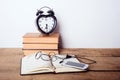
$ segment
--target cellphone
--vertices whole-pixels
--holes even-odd
[[[87,69],[89,65],[84,63],[79,63],[71,61],[65,61],[67,62],[63,62],[62,65],[65,66],[75,68],[79,69],[83,69],[83,70]]]

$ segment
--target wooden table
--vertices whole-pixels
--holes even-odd
[[[98,63],[92,64],[91,64],[88,72],[72,73],[56,74],[52,73],[46,74],[28,75],[24,76],[20,76],[20,60],[22,56],[22,49],[20,48],[1,48],[0,51],[0,80],[60,80],[58,79],[63,80],[120,80],[120,49],[61,49],[60,52],[62,54],[66,54],[66,53],[70,54],[74,54],[78,56],[79,57],[85,57],[89,59],[95,60]]]

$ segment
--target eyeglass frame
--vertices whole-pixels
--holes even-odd
[[[51,61],[52,60],[53,62],[52,57],[54,56],[56,58],[55,61],[57,60],[57,58],[61,59],[63,60],[59,62],[61,63],[66,59],[74,57],[67,54],[65,58],[63,58],[56,56],[55,53],[54,52],[49,52],[49,54],[40,54],[38,53],[42,53],[43,52],[39,51],[35,54],[35,57],[37,60],[41,58],[42,60],[47,61]],[[45,55],[49,57],[51,59],[47,60],[40,56]],[[51,53],[54,53],[54,55],[51,57],[51,55],[50,57]],[[37,55],[39,54],[39,56]],[[37,56],[38,56],[38,57],[37,58]]]

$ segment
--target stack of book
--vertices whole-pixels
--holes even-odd
[[[49,35],[43,35],[39,33],[26,33],[23,37],[23,51],[24,55],[27,55],[41,51],[46,53],[49,54],[58,54],[59,53],[58,49],[59,39],[59,34],[58,33],[54,33]]]

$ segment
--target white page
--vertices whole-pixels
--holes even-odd
[[[21,74],[23,74],[28,73],[33,71],[33,72],[37,70],[44,69],[48,69],[52,67],[51,62],[50,61],[46,61],[42,59],[41,58],[37,59],[35,57],[36,54],[31,54],[33,55],[26,56],[22,58],[21,70]]]

